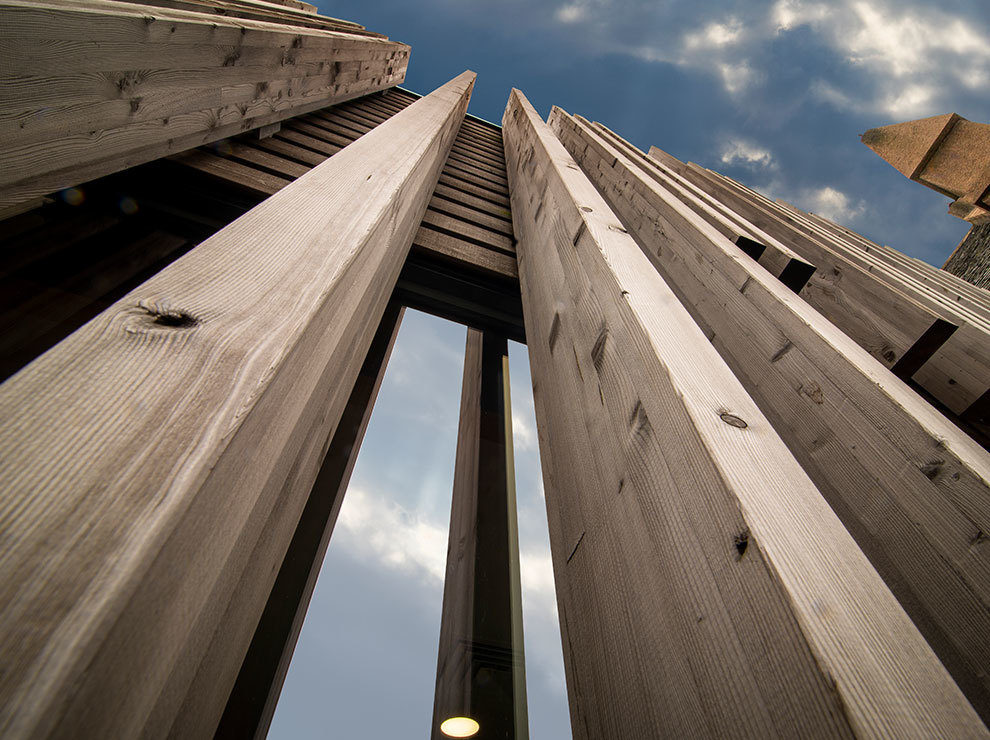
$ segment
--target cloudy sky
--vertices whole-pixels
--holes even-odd
[[[859,135],[870,127],[949,112],[990,123],[990,4],[986,0],[894,1],[709,0],[641,2],[617,0],[542,2],[538,0],[381,0],[375,2],[319,2],[323,14],[354,20],[413,46],[405,87],[425,94],[469,67],[479,74],[469,112],[498,123],[511,87],[521,88],[544,117],[553,104],[605,124],[644,150],[653,145],[724,173],[766,193],[838,221],[873,239],[940,266],[968,228],[946,212],[949,200],[903,177],[859,142]],[[272,727],[271,738],[424,738],[429,733],[464,338],[464,328],[408,311]],[[523,577],[529,705],[533,740],[569,737],[528,371],[524,346],[511,346],[511,363]]]

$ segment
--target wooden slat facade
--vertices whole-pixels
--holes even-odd
[[[0,564],[0,734],[12,736],[149,735],[264,737],[405,306],[471,326],[468,361],[512,338],[529,346],[574,737],[877,736],[985,737],[990,716],[990,425],[990,293],[831,222],[657,149],[645,153],[605,126],[555,108],[545,125],[519,91],[511,93],[502,127],[465,114],[474,74],[466,73],[426,97],[400,88],[409,48],[351,22],[321,16],[304,0],[152,0],[146,8],[115,0],[0,0],[0,81],[9,93],[0,104],[0,205]],[[470,498],[498,481],[470,466],[475,445],[494,444],[504,494],[512,477],[507,397],[487,434],[473,422],[483,391],[466,376],[458,475],[479,481],[457,489],[452,537],[491,543],[495,531],[472,532]],[[446,585],[436,711],[471,695],[465,677],[444,667],[470,612],[484,607],[452,541],[455,576]],[[493,568],[511,567],[515,543],[481,545]]]
[[[966,557],[984,522],[990,522],[990,470],[985,451],[803,301],[796,301],[780,282],[759,267],[670,190],[638,168],[641,161],[610,146],[589,127],[555,107],[549,121],[560,140],[593,181],[762,411],[865,552],[969,696],[984,714],[990,714],[990,679],[982,668],[990,663],[990,571],[983,560]]]
[[[232,5],[204,0],[166,3],[174,7],[152,8],[106,0],[5,0],[0,6],[0,84],[11,93],[0,96],[0,208],[9,208],[49,193],[165,156],[401,83],[408,63],[409,47],[366,32],[355,24],[347,26],[293,9],[266,8],[248,12],[246,0]],[[189,8],[222,7],[223,14],[191,12]]]
[[[475,75],[467,72],[400,113],[226,227],[132,292],[0,386],[2,455],[0,521],[7,538],[0,562],[3,589],[0,637],[5,668],[0,684],[0,725],[7,736],[66,734],[109,737],[205,733],[217,724],[327,450],[468,104]],[[61,535],[85,522],[85,536]],[[79,439],[76,429],[103,430]],[[22,619],[35,626],[28,635],[21,630]]]
[[[596,189],[518,90],[512,91],[503,122],[514,215],[520,251],[520,276],[531,361],[574,736],[578,737],[774,737],[986,734],[981,721],[797,461]]]

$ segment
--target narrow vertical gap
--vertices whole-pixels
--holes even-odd
[[[463,358],[464,326],[407,309],[323,564],[273,718],[268,737],[300,739],[334,737],[427,737],[431,727],[434,683]]]
[[[563,657],[550,549],[548,524],[528,355],[525,345],[510,341],[509,349],[514,467],[526,664],[527,700],[530,738],[570,738],[570,719],[565,683]]]

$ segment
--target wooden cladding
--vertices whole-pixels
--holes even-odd
[[[503,123],[522,291],[538,421],[573,728],[576,737],[873,736],[986,735],[985,728],[828,504],[683,306],[576,163],[518,90],[512,92]]]
[[[990,679],[984,669],[990,662],[990,562],[971,550],[985,523],[990,523],[990,463],[987,453],[807,304],[800,300],[684,203],[673,181],[650,175],[650,163],[618,150],[590,126],[555,107],[549,121],[560,140],[600,190],[647,255],[758,405],[862,548],[981,713],[990,717]]]
[[[990,389],[990,324],[969,309],[939,295],[925,285],[890,268],[878,256],[855,247],[806,222],[803,216],[728,178],[690,163],[685,166],[654,147],[649,157],[677,169],[682,176],[766,232],[790,246],[817,268],[800,295],[813,307],[878,360],[902,378],[913,380],[953,413],[964,416]]]
[[[365,33],[359,25],[328,21],[333,30],[311,27],[319,17],[289,8],[245,12],[246,3],[173,2],[169,5],[227,10],[223,15],[165,7],[152,7],[101,0],[5,0],[0,3],[0,80],[5,92],[0,101],[0,209],[110,173],[401,83],[404,78],[410,50],[406,45]],[[310,23],[296,26],[293,14],[304,16]]]
[[[6,537],[0,560],[0,733],[13,736],[52,734],[101,737],[213,733],[326,451],[466,110],[475,74],[466,72],[401,112],[204,242],[0,386],[0,526]]]

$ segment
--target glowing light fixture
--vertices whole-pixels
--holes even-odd
[[[473,719],[466,717],[453,717],[444,721],[440,727],[442,733],[448,737],[461,738],[473,737],[480,729],[479,723]]]

